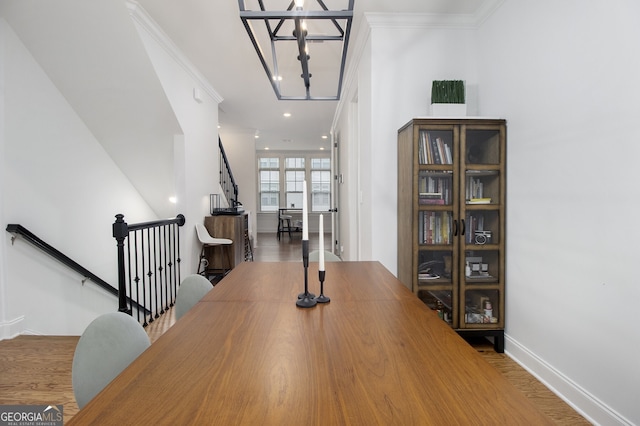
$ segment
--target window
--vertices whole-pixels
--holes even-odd
[[[259,159],[259,181],[260,211],[277,211],[279,207],[280,182],[279,173],[279,158],[267,158],[263,157]]]
[[[316,212],[327,212],[330,208],[330,201],[331,179],[330,162],[330,158],[313,158],[311,161],[311,211]]]
[[[290,208],[302,208],[302,198],[303,185],[305,178],[305,158],[285,158],[285,180],[286,186],[285,190],[286,198],[286,206]]]
[[[330,209],[331,173],[331,161],[329,156],[323,157],[319,154],[309,155],[300,152],[272,153],[265,156],[258,157],[258,162],[259,212],[276,212],[282,207],[302,209],[302,202],[303,182],[307,180],[308,199],[310,212],[326,212]]]

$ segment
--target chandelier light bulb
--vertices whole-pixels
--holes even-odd
[[[295,0],[295,6],[298,8],[302,8],[304,4],[304,0]]]

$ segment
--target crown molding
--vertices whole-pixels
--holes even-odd
[[[134,0],[127,0],[126,5],[133,20],[141,26],[172,58],[177,63],[196,81],[201,85],[203,89],[213,100],[219,104],[223,101],[222,97],[213,87],[199,70],[193,65],[176,45],[138,2]]]
[[[474,14],[445,14],[423,13],[388,13],[364,12],[364,21],[372,28],[444,28],[467,29],[477,29],[505,0],[486,0],[482,5]]]

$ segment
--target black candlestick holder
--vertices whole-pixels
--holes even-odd
[[[330,302],[330,298],[324,295],[323,290],[323,286],[325,278],[325,272],[326,271],[323,270],[319,271],[320,291],[320,295],[315,298],[318,304],[319,303],[326,303]]]
[[[296,306],[304,308],[309,308],[315,306],[317,303],[315,296],[308,291],[308,275],[309,253],[309,240],[302,240],[302,252],[304,271],[304,293],[299,294],[296,302]]]

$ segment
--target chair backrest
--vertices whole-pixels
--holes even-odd
[[[205,294],[213,288],[213,286],[209,280],[202,275],[194,274],[184,278],[178,289],[175,305],[175,316],[177,320],[196,304]]]
[[[129,315],[121,312],[112,312],[100,316],[89,324],[78,341],[74,355],[72,366],[72,384],[75,397],[79,408],[83,407],[147,348],[150,346],[150,340],[143,327]]]
[[[209,233],[205,226],[201,223],[196,223],[196,225],[195,225],[199,241],[203,244],[205,244],[210,241],[212,237]]]
[[[325,250],[325,261],[328,262],[337,262],[341,261],[340,257],[339,257],[331,252]],[[309,253],[309,261],[312,261],[317,262],[319,259],[319,252],[318,250],[314,250]]]

